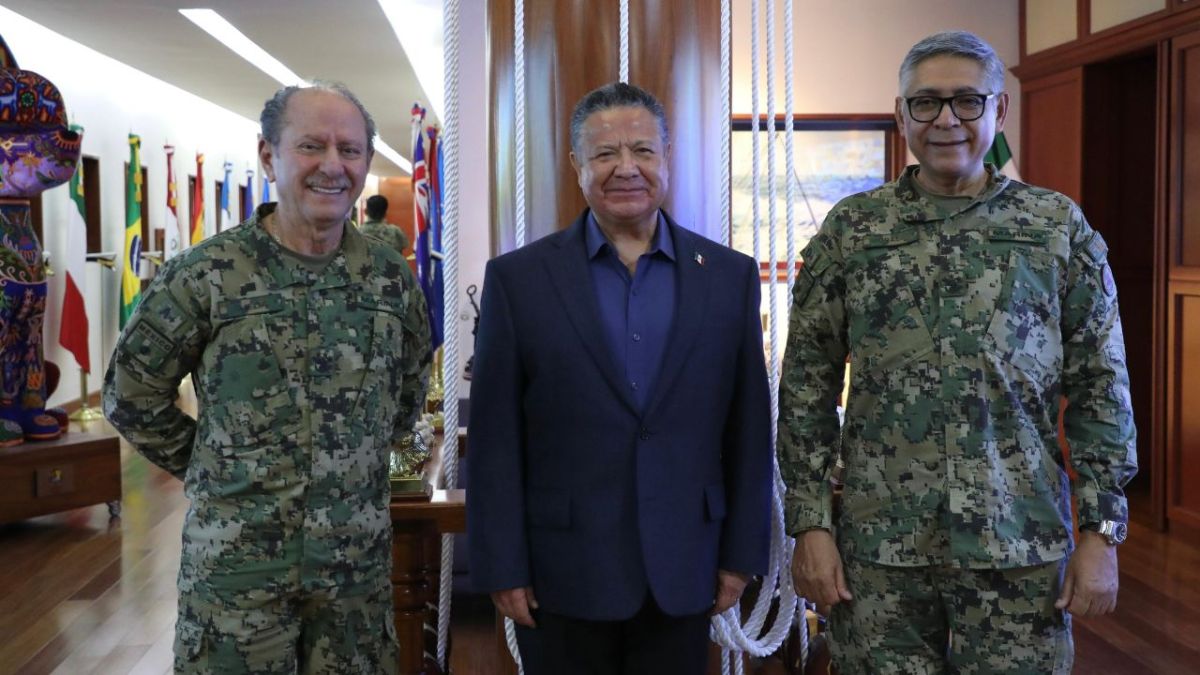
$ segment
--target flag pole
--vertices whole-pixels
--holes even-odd
[[[80,374],[80,385],[81,389],[80,406],[75,412],[69,415],[69,420],[80,422],[91,422],[103,419],[103,415],[101,411],[89,406],[88,376],[87,372],[81,369]]]

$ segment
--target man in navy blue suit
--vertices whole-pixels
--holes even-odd
[[[566,229],[489,262],[486,270],[471,397],[468,521],[471,574],[480,589],[490,592],[499,611],[519,623],[518,636],[527,674],[703,673],[706,666],[709,616],[735,605],[751,575],[764,573],[768,559],[771,459],[768,392],[759,315],[760,279],[754,260],[679,227],[661,208],[668,188],[669,143],[664,108],[651,94],[627,84],[610,84],[590,92],[577,104],[571,120],[572,161],[589,208]]]

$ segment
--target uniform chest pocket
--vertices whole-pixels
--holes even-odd
[[[851,359],[856,362],[860,373],[882,373],[912,360],[934,348],[932,336],[910,286],[914,281],[915,248],[921,245],[915,230],[903,230],[890,235],[869,236],[862,248],[848,256],[846,266],[848,317],[848,333],[851,349]]]
[[[1046,248],[1046,238],[1032,239],[1027,235],[1020,239],[1008,236],[1005,231],[990,233],[989,242],[991,257],[1006,268],[1002,289],[984,341],[985,348],[1022,372],[1038,380],[1056,373],[1061,363],[1061,336],[1060,267],[1055,258]]]
[[[398,370],[400,366],[404,335],[404,321],[401,307],[385,302],[360,300],[355,304],[367,318],[366,323],[371,326],[370,350],[366,355],[366,370],[359,401],[361,408],[360,413],[389,434],[399,409],[402,380],[402,375]]]
[[[289,390],[267,326],[267,320],[282,309],[282,300],[278,295],[221,302],[213,316],[216,327],[213,338],[203,356],[204,376],[199,384],[201,393],[201,431],[205,439],[219,446],[252,450],[265,444],[278,445],[285,436],[294,431],[299,422],[298,409]]]

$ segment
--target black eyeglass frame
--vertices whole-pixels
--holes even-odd
[[[931,123],[939,117],[948,102],[952,113],[959,121],[966,122],[978,120],[986,113],[988,101],[998,96],[1002,92],[994,92],[989,94],[975,93],[967,93],[946,97],[941,97],[929,95],[920,95],[909,97],[903,97],[910,117],[915,121],[921,123]],[[954,101],[968,97],[983,97],[983,104],[980,109],[980,113],[974,117],[962,117],[955,108]],[[931,99],[939,101],[939,106],[935,114],[928,119],[919,119],[914,113],[912,107],[914,101],[919,99]]]

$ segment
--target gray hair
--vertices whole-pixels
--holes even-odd
[[[900,95],[906,93],[914,71],[919,64],[929,58],[946,55],[970,59],[980,64],[983,70],[985,83],[990,87],[992,93],[1003,91],[1005,79],[1005,65],[990,45],[973,33],[962,31],[948,31],[934,34],[922,39],[911,48],[905,57],[899,69]]]
[[[582,128],[587,118],[597,112],[619,107],[643,107],[657,118],[661,137],[664,145],[668,143],[668,125],[664,109],[660,101],[652,94],[636,86],[620,82],[614,82],[599,87],[584,95],[575,106],[571,118],[570,127],[572,151],[578,152],[582,134]]]
[[[353,104],[362,115],[366,127],[368,156],[374,153],[375,122],[358,97],[341,82],[314,81],[306,85],[294,85],[281,88],[266,102],[260,116],[261,134],[264,139],[273,146],[278,146],[283,128],[287,125],[286,114],[287,103],[293,94],[304,90],[317,90],[337,94]]]

